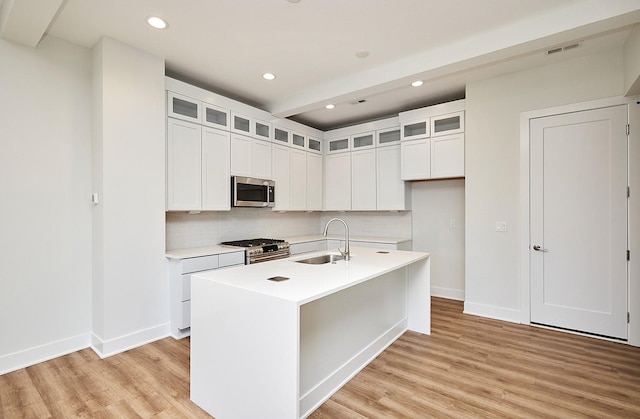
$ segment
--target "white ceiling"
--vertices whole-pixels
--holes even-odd
[[[640,0],[302,0],[298,3],[280,0],[49,0],[0,0],[0,34],[3,38],[33,46],[47,33],[90,49],[103,34],[164,58],[168,74],[285,117],[289,117],[322,129],[327,129],[386,116],[400,111],[464,97],[466,82],[623,45],[630,26],[640,21]],[[545,56],[546,49],[582,40],[581,48],[555,56]],[[151,15],[161,16],[169,22],[169,28],[161,32],[148,26],[144,19]],[[265,71],[277,74],[276,80],[268,82],[260,77]],[[417,79],[425,80],[423,87],[411,88],[408,83]],[[357,51],[370,51],[367,58],[356,58]],[[337,104],[334,110],[323,109],[326,103]],[[351,104],[361,99],[367,99],[364,104]]]

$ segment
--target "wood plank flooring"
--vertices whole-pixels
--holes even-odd
[[[640,418],[640,348],[548,330],[475,317],[462,314],[462,302],[432,298],[432,336],[407,332],[345,386],[312,414],[312,418],[451,418],[483,417],[529,418],[536,417],[578,418],[586,417],[611,418]],[[178,341],[167,338],[103,360],[87,349],[21,370],[0,376],[0,418],[211,418],[189,400],[189,338]]]

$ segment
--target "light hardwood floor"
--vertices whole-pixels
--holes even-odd
[[[405,334],[329,400],[312,414],[311,418],[378,418],[389,417],[426,418],[503,417],[510,418],[555,417],[640,418],[640,348],[537,328],[463,315],[461,302],[433,298],[432,308],[432,336],[409,332]],[[0,418],[207,418],[211,417],[189,401],[189,339],[177,341],[169,338],[102,360],[87,349],[21,370],[0,376]]]

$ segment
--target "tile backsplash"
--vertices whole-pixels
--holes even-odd
[[[332,217],[343,218],[349,225],[351,235],[385,237],[411,237],[411,211],[397,212],[291,212],[279,213],[264,209],[246,208],[236,208],[226,212],[205,212],[197,214],[170,212],[166,213],[166,250],[198,247],[218,244],[224,241],[263,237],[278,238],[305,235],[320,234],[325,223]],[[343,228],[337,224],[331,226],[329,232],[333,234],[342,234]]]

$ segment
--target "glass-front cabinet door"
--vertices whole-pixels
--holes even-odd
[[[388,146],[400,143],[401,137],[401,132],[400,127],[396,127],[383,130],[379,130],[376,132],[377,142],[378,147],[384,146]]]
[[[344,152],[350,150],[350,138],[348,137],[346,138],[340,138],[336,139],[328,140],[328,148],[327,153],[331,154],[332,153]]]
[[[375,147],[375,132],[371,131],[372,132],[367,132],[354,135],[351,136],[351,146],[352,150],[366,149]]]
[[[429,136],[429,119],[412,122],[404,123],[402,125],[402,140],[420,138]]]
[[[267,140],[271,140],[272,134],[272,128],[271,123],[267,122],[256,120],[254,122],[254,127],[255,137],[261,139]]]
[[[464,132],[464,113],[463,111],[430,118],[431,124],[431,135],[432,137],[444,135],[455,134]]]
[[[322,144],[321,140],[316,139],[309,137],[307,143],[307,149],[312,152],[317,153],[322,153]]]
[[[279,143],[286,144],[288,145],[290,142],[290,132],[282,128],[274,127],[274,140]]]
[[[203,119],[202,123],[203,125],[228,131],[230,129],[229,125],[230,115],[230,111],[226,109],[207,103],[203,103]]]
[[[167,94],[167,107],[168,105],[167,113],[169,117],[175,118],[192,122],[201,123],[201,113],[202,105],[200,101],[168,91]]]
[[[301,134],[293,132],[292,131],[291,141],[291,145],[300,148],[304,149],[306,146],[305,136]]]
[[[249,135],[253,134],[252,127],[252,121],[250,117],[242,115],[237,113],[231,112],[231,131],[242,134]]]

